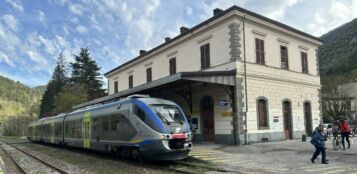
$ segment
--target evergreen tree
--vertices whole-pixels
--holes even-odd
[[[62,89],[68,82],[68,79],[66,75],[66,63],[64,57],[62,53],[61,52],[58,58],[57,63],[51,79],[47,86],[47,88],[44,94],[41,102],[40,111],[40,115],[39,117],[41,118],[53,115],[52,110],[53,112],[54,106],[54,99],[55,97]]]
[[[76,84],[74,85],[66,85],[59,94],[55,97],[54,102],[54,108],[53,112],[57,114],[61,113],[68,112],[72,111],[72,107],[75,105],[77,105],[86,101],[88,97],[86,89],[85,90],[84,85]]]
[[[99,71],[100,69],[95,60],[93,60],[90,56],[89,49],[87,48],[81,48],[80,54],[79,55],[75,55],[75,62],[71,63],[72,73],[71,82],[74,84],[83,84],[88,93],[88,100],[91,100],[100,97],[104,95],[104,91],[102,88],[102,83]]]

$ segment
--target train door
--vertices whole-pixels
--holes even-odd
[[[84,114],[82,127],[83,133],[83,147],[86,148],[90,148],[90,119],[91,113],[89,112],[85,112]]]

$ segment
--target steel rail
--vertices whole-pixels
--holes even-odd
[[[1,142],[12,147],[21,152],[33,158],[34,159],[35,159],[45,165],[53,169],[62,174],[67,174],[69,173],[65,171],[39,158],[13,145],[3,140],[0,140],[0,142]],[[9,155],[9,154],[3,147],[2,149],[13,159],[17,166],[19,166],[24,173],[28,173],[24,171],[22,167],[21,168],[19,164],[18,164],[16,160],[15,161],[11,155]]]
[[[26,173],[25,169],[20,166],[18,161],[14,158],[13,157],[10,153],[6,150],[5,149],[2,145],[1,148],[6,154],[7,154],[17,167],[18,168],[19,168],[21,172],[26,174]]]

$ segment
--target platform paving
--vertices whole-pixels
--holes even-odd
[[[352,142],[352,148],[344,151],[340,150],[336,151],[332,149],[331,141],[326,142],[327,144],[327,158],[330,160],[328,165],[321,164],[321,157],[315,160],[315,164],[311,164],[310,159],[315,148],[308,142],[303,142],[300,140],[290,140],[286,141],[262,143],[240,146],[229,146],[210,144],[195,144],[192,151],[190,152],[190,156],[195,158],[213,163],[224,168],[242,173],[304,173],[322,173],[327,174],[342,173],[357,174],[357,138],[355,138],[356,143]]]

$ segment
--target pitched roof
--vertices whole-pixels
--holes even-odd
[[[153,48],[145,53],[138,56],[128,61],[109,71],[104,74],[106,76],[111,73],[133,62],[142,58],[146,55],[151,53],[166,45],[167,45],[176,40],[188,34],[205,25],[225,15],[230,12],[235,10],[242,13],[252,16],[267,22],[278,26],[290,31],[301,35],[317,41],[322,42],[322,40],[321,39],[304,32],[296,29],[284,24],[266,17],[261,15],[245,9],[235,5],[218,14],[213,16],[197,25],[182,33],[178,35],[170,40],[163,43]]]

